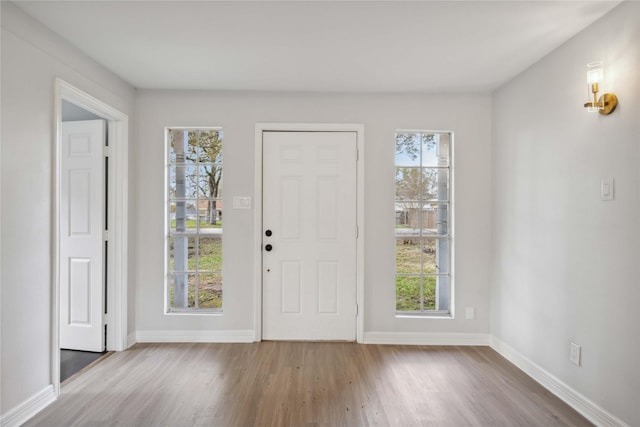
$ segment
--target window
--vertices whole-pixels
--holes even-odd
[[[222,189],[223,166],[222,161],[223,134],[221,129],[179,129],[167,129],[168,158],[166,175],[167,187],[167,257],[166,304],[167,312],[210,311],[220,311],[222,307],[222,230],[223,212]]]
[[[451,303],[451,267],[452,239],[450,221],[452,209],[451,200],[451,150],[453,135],[448,133],[421,131],[398,131],[395,136],[395,181],[396,293],[396,312],[402,314],[449,315]]]

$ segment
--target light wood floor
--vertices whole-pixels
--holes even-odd
[[[127,351],[115,354],[63,386],[60,398],[25,425],[32,426],[244,426],[262,425],[283,426],[365,426],[584,426],[590,423],[488,347],[445,347],[360,345],[352,343],[262,342],[250,344],[139,344]]]

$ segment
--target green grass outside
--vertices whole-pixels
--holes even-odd
[[[207,289],[202,287],[202,282],[201,287],[198,293],[199,308],[222,308],[222,290]],[[190,308],[195,307],[195,298],[194,281],[193,276],[190,276],[189,281],[188,299]],[[170,297],[171,305],[173,305],[174,290],[173,285],[170,290]]]
[[[201,308],[222,308],[222,241],[219,236],[211,237],[204,237],[200,236],[198,268],[199,283],[198,296],[198,306]],[[188,271],[196,271],[195,238],[189,239],[188,256]],[[196,274],[189,274],[188,281],[188,301],[189,307],[195,307],[195,292]],[[170,269],[173,270],[174,261],[173,254],[173,237],[170,243],[172,249],[170,253]],[[174,288],[172,283],[170,291],[171,306],[173,304]],[[204,271],[216,273],[200,273]]]
[[[410,277],[396,276],[396,310],[401,311],[420,311],[420,282],[424,279],[424,310],[435,310],[435,299],[436,277],[428,276],[423,278],[415,277]]]
[[[396,246],[396,310],[401,311],[420,311],[420,291],[421,283],[423,284],[424,310],[431,310],[435,309],[435,300],[436,278],[432,276],[418,277],[413,277],[401,276],[404,274],[420,274],[423,267],[425,273],[436,273],[434,254],[422,251],[419,241],[406,241],[398,240]]]
[[[222,221],[217,221],[216,224],[209,224],[205,221],[200,221],[200,227],[201,229],[210,228],[222,228]],[[197,221],[195,220],[186,220],[185,228],[188,229],[196,229],[197,225]],[[171,223],[170,227],[173,229],[177,228],[176,227],[176,219],[172,220],[171,219]]]

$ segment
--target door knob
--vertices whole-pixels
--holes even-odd
[[[265,250],[268,252],[270,252],[273,248],[271,244],[267,244],[265,247]]]
[[[272,231],[268,229],[267,231],[266,229],[265,235],[268,236],[268,237],[272,235]]]

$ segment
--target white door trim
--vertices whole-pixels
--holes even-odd
[[[52,382],[56,396],[60,394],[59,312],[60,304],[59,298],[60,292],[59,272],[60,252],[60,231],[58,223],[60,216],[60,190],[61,176],[60,172],[61,126],[61,101],[65,100],[106,119],[109,139],[108,214],[110,220],[109,241],[107,257],[107,309],[109,316],[107,332],[107,351],[121,351],[127,348],[127,280],[128,200],[128,144],[129,120],[127,115],[56,77],[55,84],[55,107],[53,176],[54,184],[52,227],[54,232],[52,249],[53,257],[53,287],[51,333],[51,362]]]
[[[357,164],[357,174],[356,205],[357,225],[359,229],[356,246],[357,255],[356,264],[356,301],[358,308],[356,319],[356,341],[362,344],[364,337],[364,209],[364,124],[313,124],[257,123],[255,129],[255,181],[254,204],[255,208],[254,215],[254,321],[255,341],[262,341],[262,306],[263,302],[262,289],[262,220],[263,148],[262,135],[264,131],[270,131],[345,132],[355,132],[357,136],[358,157]]]

